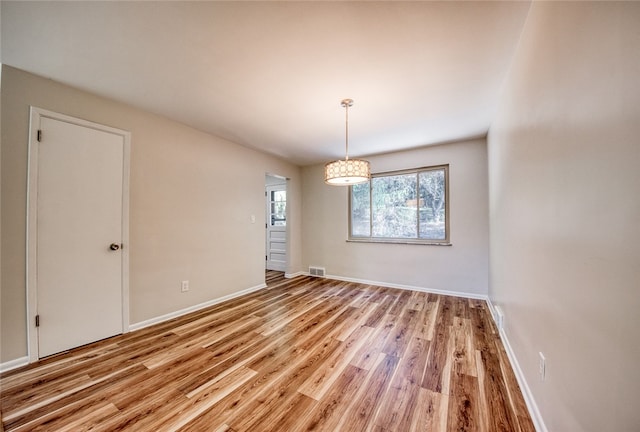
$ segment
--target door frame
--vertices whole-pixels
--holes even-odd
[[[266,178],[269,177],[279,179],[283,181],[284,187],[287,194],[286,208],[285,213],[286,213],[285,240],[285,249],[286,259],[284,271],[286,275],[289,270],[290,260],[290,220],[291,211],[290,200],[290,179],[287,177],[267,172],[265,174],[265,183],[264,187],[265,195],[265,229],[264,234],[265,256],[268,256],[268,252],[267,248],[268,242],[267,233],[268,229],[267,229],[269,222],[268,217],[267,200],[268,202],[267,192],[267,188],[272,185],[267,184]],[[266,261],[265,259],[265,270],[266,268]]]
[[[122,218],[122,240],[123,246],[121,250],[122,278],[121,284],[122,290],[122,333],[127,333],[129,329],[129,190],[130,164],[130,132],[32,106],[30,110],[29,141],[28,146],[27,199],[26,255],[27,343],[29,363],[39,360],[38,343],[38,329],[35,322],[38,309],[37,298],[37,226],[39,149],[38,144],[38,132],[41,122],[41,118],[48,118],[121,136],[123,140]]]

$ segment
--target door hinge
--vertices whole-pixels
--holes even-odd
[[[37,141],[40,142],[42,141],[42,130],[38,130],[37,133]]]
[[[35,326],[38,327],[40,326],[40,317],[41,316],[37,315],[35,317]]]
[[[266,254],[265,256],[265,260],[268,260],[268,256]]]

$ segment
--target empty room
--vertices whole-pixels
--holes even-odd
[[[566,1],[0,1],[0,94],[0,432],[38,431],[403,432],[640,432],[640,32],[640,2]]]

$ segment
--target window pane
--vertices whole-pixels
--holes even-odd
[[[350,238],[361,240],[370,239],[374,241],[422,243],[426,244],[439,243],[449,243],[448,223],[447,180],[448,164],[442,166],[400,171],[393,173],[373,174],[369,183],[351,186],[349,195],[351,212],[350,217],[351,227]]]
[[[446,238],[445,225],[445,173],[443,168],[436,170],[424,171],[419,174],[420,192],[420,239],[426,239],[443,240]]]
[[[286,191],[271,191],[271,203],[270,207],[271,217],[271,226],[286,226]]]
[[[370,205],[369,182],[361,184],[353,185],[351,189],[352,193],[351,198],[351,228],[353,237],[368,237],[371,235],[370,230]]]
[[[272,200],[275,201],[286,201],[286,191],[282,190],[278,191],[272,191]]]
[[[372,214],[373,237],[400,238],[417,238],[417,202],[416,198],[417,180],[417,174],[407,174],[372,178],[373,216]]]

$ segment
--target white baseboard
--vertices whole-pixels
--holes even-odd
[[[503,327],[500,331],[500,336],[515,375],[522,392],[528,409],[537,432],[548,432],[532,393],[525,378],[514,351],[511,346]],[[497,328],[496,312],[495,307],[489,297],[487,303]]]
[[[20,358],[12,360],[9,361],[4,363],[0,363],[0,372],[4,372],[24,366],[25,366],[29,364],[29,357],[25,356]]]
[[[300,276],[308,276],[308,272],[300,271],[293,273],[285,273],[284,277],[288,279],[293,278]]]
[[[436,294],[451,296],[468,298],[484,300],[488,300],[488,296],[481,294],[471,293],[452,291],[433,289],[422,287],[407,285],[384,282],[367,280],[333,275],[326,275],[325,278],[331,279],[365,284],[407,290],[417,291]],[[306,273],[304,274],[308,275],[310,274]]]
[[[156,324],[161,323],[180,316],[203,309],[210,306],[262,289],[267,287],[265,283],[239,291],[234,293],[186,308],[153,318],[137,323],[133,324],[129,326],[129,331],[135,331]]]

